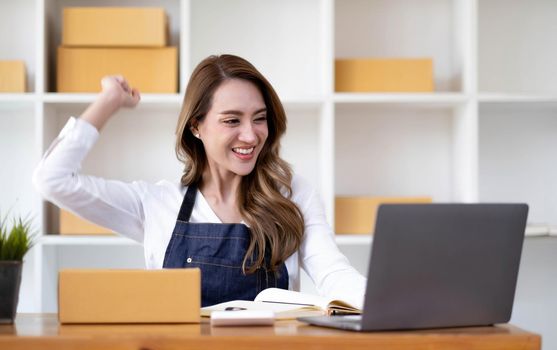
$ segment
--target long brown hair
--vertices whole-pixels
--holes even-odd
[[[280,139],[286,130],[286,114],[278,96],[270,84],[254,66],[244,59],[233,55],[209,56],[199,63],[192,73],[185,94],[177,126],[176,155],[185,166],[181,182],[185,186],[200,182],[207,162],[203,143],[192,134],[191,127],[196,126],[203,119],[210,109],[213,95],[222,82],[231,79],[241,79],[253,83],[262,94],[267,110],[268,137],[259,155],[253,172],[243,177],[237,195],[237,201],[241,215],[250,228],[251,238],[242,266],[245,273],[252,273],[261,267],[275,271],[291,255],[299,248],[304,230],[304,221],[301,211],[291,199],[292,191],[291,187],[292,173],[290,166],[279,157]],[[266,252],[270,259],[266,267],[264,263]]]

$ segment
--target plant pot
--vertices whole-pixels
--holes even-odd
[[[16,314],[19,296],[19,291],[21,282],[22,270],[22,261],[0,261],[0,323],[5,324],[10,324],[14,322]]]

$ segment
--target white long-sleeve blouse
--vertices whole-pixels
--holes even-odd
[[[162,268],[166,249],[172,234],[181,203],[187,188],[181,185],[179,181],[173,182],[163,180],[153,184],[142,181],[135,181],[131,183],[101,178],[79,173],[82,162],[99,137],[99,132],[94,126],[81,119],[71,117],[40,162],[33,175],[33,181],[37,189],[47,200],[84,218],[143,244],[146,266],[149,270]],[[305,227],[302,243],[298,251],[288,258],[285,263],[289,274],[289,289],[299,290],[300,282],[300,267],[304,269],[313,281],[320,294],[344,300],[356,306],[362,307],[366,284],[366,279],[355,270],[336,246],[332,230],[326,221],[323,206],[315,189],[306,181],[298,176],[294,176],[292,184],[292,200],[298,205],[304,217]],[[190,220],[195,223],[222,223],[199,190]]]

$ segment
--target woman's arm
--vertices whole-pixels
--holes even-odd
[[[141,198],[143,190],[143,184],[135,182],[131,184],[80,174],[82,162],[99,137],[99,132],[109,119],[122,107],[134,107],[139,101],[139,91],[130,88],[122,77],[112,77],[102,78],[102,91],[97,98],[86,110],[79,119],[71,118],[58,136],[54,141],[38,165],[33,175],[33,181],[35,186],[44,198],[88,220],[130,237],[138,241],[143,241],[143,224],[144,218]]]
[[[106,76],[101,81],[102,90],[95,102],[90,105],[81,116],[81,118],[97,128],[96,129],[100,131],[109,119],[122,107],[134,107],[139,103],[140,95],[138,90],[130,88],[126,80],[121,76]]]
[[[324,209],[320,199],[314,188],[300,177],[296,177],[293,183],[293,191],[295,195],[295,200],[303,214],[305,223],[305,231],[301,246],[299,250],[301,266],[311,278],[320,294],[346,301],[357,307],[363,307],[363,302],[366,286],[366,278],[354,269],[346,257],[341,253],[336,244],[331,226],[327,223]]]

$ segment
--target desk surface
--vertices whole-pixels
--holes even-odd
[[[500,325],[492,327],[478,327],[432,330],[363,333],[344,331],[310,326],[294,321],[277,321],[274,327],[211,327],[206,323],[199,324],[133,325],[59,325],[56,314],[18,314],[14,325],[0,325],[0,349],[134,349],[138,350],[171,349],[263,349],[267,350],[278,349],[298,350],[319,349],[426,349],[480,349],[485,350],[540,349],[541,339],[539,335],[525,331],[511,325]]]

